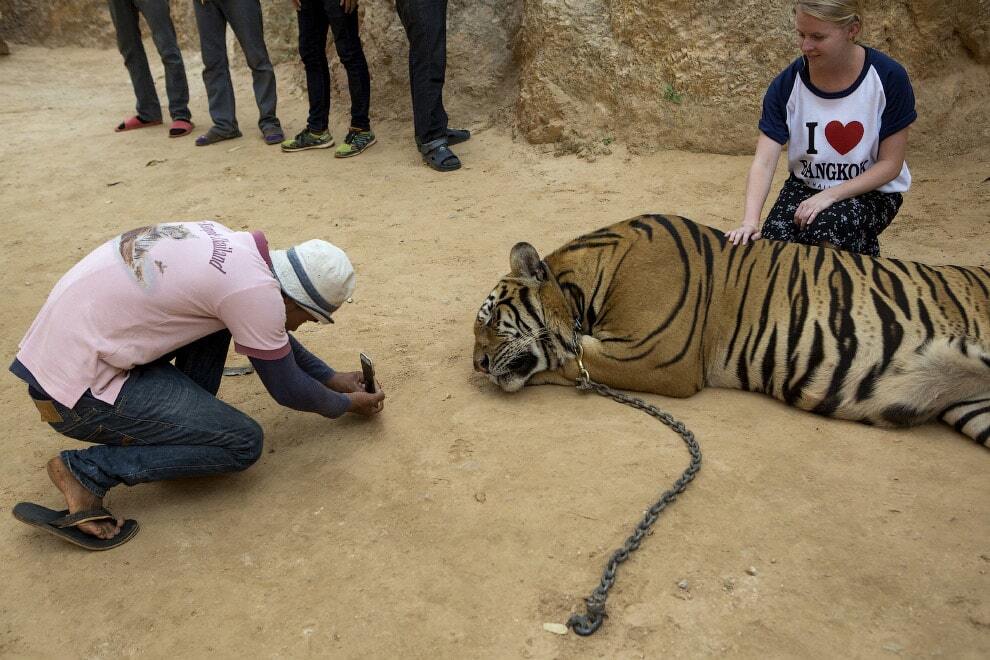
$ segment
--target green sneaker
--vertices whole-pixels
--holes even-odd
[[[334,146],[334,141],[329,130],[318,133],[306,129],[301,132],[292,139],[283,141],[281,145],[282,152],[292,152],[313,149],[319,149],[328,148]]]
[[[359,130],[351,128],[345,136],[344,143],[337,147],[335,153],[335,157],[340,158],[345,158],[355,156],[361,153],[376,142],[376,138],[373,132],[369,130]]]

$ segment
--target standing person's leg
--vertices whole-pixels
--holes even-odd
[[[168,0],[135,0],[151,30],[153,39],[161,57],[164,68],[166,89],[169,102],[169,111],[172,119],[188,122],[191,117],[189,106],[189,89],[181,51],[178,44],[173,22],[170,15],[170,8]]]
[[[443,106],[442,91],[445,80],[446,60],[446,0],[397,0],[396,5],[400,18],[406,31],[409,43],[410,86],[413,104],[415,140],[426,164],[438,171],[451,171],[461,168],[461,162],[449,148],[449,144],[463,141],[471,137],[468,131],[451,131],[447,126],[447,115]]]
[[[341,62],[347,73],[349,92],[351,103],[351,116],[349,129],[342,145],[336,150],[335,156],[341,158],[356,156],[376,142],[375,134],[371,131],[370,114],[370,75],[359,32],[360,28],[357,9],[347,14],[336,0],[323,0],[326,2],[336,51]]]
[[[143,125],[153,125],[161,122],[161,108],[140,33],[138,9],[133,0],[109,0],[108,5],[111,17],[115,27],[118,48],[130,76],[136,99],[136,111],[137,123],[125,121],[117,127],[118,132]]]
[[[292,139],[283,142],[281,148],[286,152],[328,148],[334,146],[334,141],[328,129],[331,94],[331,79],[326,53],[327,37],[329,29],[329,22],[326,10],[326,0],[302,0],[297,12],[299,53],[305,68],[309,109],[306,127]]]
[[[203,65],[202,77],[207,91],[209,108],[213,126],[208,133],[197,138],[196,145],[203,146],[222,140],[240,136],[236,116],[235,98],[229,68],[225,36],[227,25],[227,20],[215,0],[200,1],[195,0],[193,4],[196,21],[199,33]]]
[[[349,13],[344,13],[343,8],[334,0],[324,0],[329,3],[330,23],[333,33],[335,49],[341,62],[347,73],[351,107],[351,128],[366,131],[371,129],[369,113],[370,109],[370,75],[368,65],[360,38],[357,9]]]
[[[323,0],[303,0],[297,15],[299,30],[299,53],[305,69],[309,107],[306,128],[315,133],[323,133],[328,129],[331,100],[331,76],[326,55],[327,38],[329,31],[329,22]]]
[[[265,44],[262,12],[259,0],[224,0],[225,14],[244,53],[248,65],[252,72],[254,94],[259,111],[259,119],[258,123],[267,144],[280,144],[284,138],[279,120],[276,115],[277,97],[274,70]]]
[[[129,485],[152,481],[218,474],[246,469],[261,456],[263,432],[251,418],[216,398],[208,388],[218,389],[230,334],[223,331],[177,351],[177,367],[163,360],[132,370],[114,406],[98,400],[87,393],[72,409],[51,402],[62,421],[51,423],[53,429],[69,437],[97,444],[83,450],[66,450],[49,462],[49,473],[56,486],[62,491],[71,513],[99,506],[108,489],[121,483]],[[107,523],[89,523],[79,526],[80,531],[107,538]]]
[[[446,0],[397,0],[396,5],[400,19],[405,29],[409,43],[409,65],[410,85],[413,107],[415,136],[422,144],[445,136],[447,117],[442,100],[442,91],[445,80],[446,58]]]

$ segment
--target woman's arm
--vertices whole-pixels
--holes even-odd
[[[727,237],[734,245],[747,244],[750,239],[755,240],[761,238],[760,225],[762,210],[768,196],[781,151],[781,145],[761,132],[757,142],[755,155],[747,178],[744,214],[741,226],[727,233]]]
[[[875,190],[896,178],[902,169],[907,149],[909,126],[890,135],[880,143],[876,162],[869,168],[854,178],[841,184],[822,191],[803,201],[798,207],[795,213],[795,222],[803,229],[812,223],[819,213],[837,202]]]

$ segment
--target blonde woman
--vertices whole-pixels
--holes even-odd
[[[743,224],[726,235],[736,246],[761,238],[835,247],[872,256],[879,255],[878,235],[891,223],[902,202],[902,193],[910,187],[911,177],[905,161],[909,126],[916,118],[913,89],[905,69],[891,57],[857,42],[862,29],[860,3],[856,0],[796,1],[793,18],[802,55],[773,80],[765,95],[756,152],[747,182]],[[760,219],[782,148],[786,143],[790,174],[761,229]]]

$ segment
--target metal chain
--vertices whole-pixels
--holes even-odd
[[[595,632],[601,625],[605,616],[605,602],[614,583],[618,566],[629,558],[630,553],[639,548],[643,538],[647,534],[662,511],[676,499],[677,495],[684,491],[700,469],[702,457],[700,447],[691,431],[669,414],[642,400],[619,392],[591,380],[579,357],[580,376],[577,382],[578,390],[592,391],[645,412],[669,427],[682,437],[691,455],[691,462],[679,478],[646,513],[622,547],[616,550],[606,564],[600,584],[585,601],[587,613],[583,615],[575,614],[567,621],[567,626],[580,636],[588,636]]]

